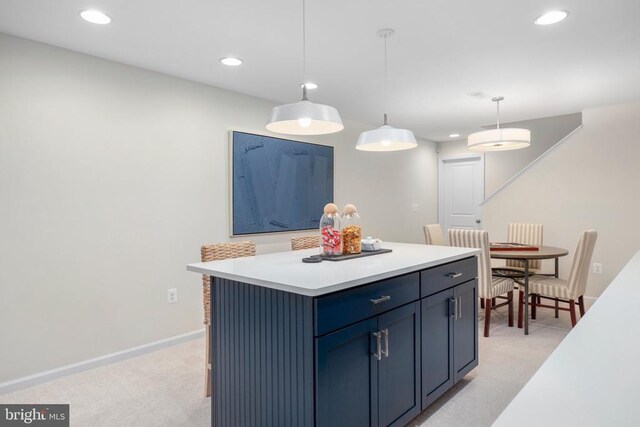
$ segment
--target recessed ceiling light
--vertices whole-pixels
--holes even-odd
[[[306,86],[306,89],[311,90],[318,88],[318,86],[316,83],[310,82],[306,82],[308,83],[300,84],[300,86],[301,88]]]
[[[453,133],[448,136],[451,138],[455,138],[460,137],[460,134],[456,133]]]
[[[111,23],[111,18],[102,12],[97,10],[83,10],[79,12],[79,13],[82,18],[91,23],[103,25]]]
[[[238,66],[242,64],[243,62],[241,59],[233,57],[225,57],[220,59],[220,62],[225,65],[230,66]]]
[[[537,18],[534,22],[537,25],[549,25],[557,23],[567,18],[568,14],[568,11],[562,10],[558,10],[554,11],[551,11],[544,14]]]

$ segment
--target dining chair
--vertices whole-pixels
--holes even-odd
[[[293,251],[306,249],[319,248],[320,246],[320,239],[319,235],[314,235],[310,236],[291,237],[291,250]]]
[[[543,246],[543,224],[521,223],[508,223],[507,243],[517,243],[534,246]],[[514,280],[516,284],[523,285],[520,281],[524,276],[524,262],[519,260],[506,260],[505,267],[495,267],[492,269],[494,275],[502,277],[510,277]],[[529,260],[529,274],[532,275],[540,272],[542,260]],[[522,293],[519,294],[519,301],[524,301],[524,297]]]
[[[543,246],[543,224],[515,223],[510,223],[508,226],[507,241],[510,243],[517,243],[534,246]],[[509,277],[517,279],[523,277],[524,273],[524,262],[519,260],[506,260],[505,267],[493,267],[493,275]],[[530,274],[539,273],[541,268],[542,260],[529,260],[529,268]]]
[[[537,307],[550,308],[556,310],[569,311],[572,327],[576,325],[577,319],[575,308],[576,300],[578,304],[581,318],[585,315],[584,298],[591,261],[597,237],[597,230],[588,230],[583,232],[580,238],[574,255],[568,280],[561,279],[544,275],[534,275],[529,278],[529,292],[532,297],[531,308],[531,315],[535,320]],[[554,306],[542,304],[537,297],[556,301]],[[569,307],[558,307],[558,302],[568,303]],[[519,301],[519,317],[524,304]]]
[[[256,256],[255,243],[251,241],[223,243],[205,245],[201,245],[201,261],[205,262],[251,256]],[[205,397],[211,396],[211,311],[210,297],[211,293],[210,278],[207,274],[202,276],[203,290],[204,319],[206,338],[205,361]]]
[[[543,246],[543,224],[519,223],[509,223],[508,228],[507,239],[509,243],[517,243],[535,246]],[[506,267],[524,272],[524,262],[517,260],[506,260]],[[536,273],[540,271],[542,260],[529,260],[529,271]]]
[[[491,311],[501,306],[508,305],[508,326],[513,328],[513,298],[514,282],[511,278],[493,276],[490,263],[490,250],[488,232],[484,230],[450,229],[448,233],[451,246],[473,248],[479,248],[481,251],[478,257],[478,295],[484,303],[485,310],[484,331],[484,336],[489,337]],[[493,304],[494,298],[506,299],[505,303]]]
[[[446,245],[440,224],[430,224],[423,226],[425,241],[426,245],[438,245],[442,246]]]

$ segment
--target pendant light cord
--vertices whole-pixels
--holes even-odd
[[[495,129],[499,130],[500,128],[500,122],[499,115],[500,111],[499,107],[500,101],[501,100],[496,101],[497,107],[497,128]]]
[[[384,120],[384,126],[388,125],[387,119],[388,109],[388,78],[387,73],[388,75],[387,68],[387,40],[388,36],[386,34],[384,37],[384,75],[385,97]]]
[[[302,0],[302,28],[303,36],[302,34],[303,48],[303,60],[302,75],[303,99],[301,100],[307,101],[306,74],[306,1]]]

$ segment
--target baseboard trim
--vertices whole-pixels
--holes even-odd
[[[160,340],[139,346],[105,355],[35,374],[23,377],[0,384],[0,395],[19,390],[66,376],[103,366],[135,357],[198,338],[204,336],[204,328],[202,329]]]

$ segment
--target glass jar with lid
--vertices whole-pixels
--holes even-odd
[[[322,244],[322,255],[331,256],[340,255],[342,252],[341,225],[341,218],[338,212],[338,207],[332,203],[328,203],[324,208],[324,213],[320,221],[320,229]]]
[[[343,243],[342,253],[345,255],[352,254],[357,254],[361,253],[361,247],[362,231],[360,219],[355,206],[350,203],[343,208],[342,223],[342,229],[341,231]]]

